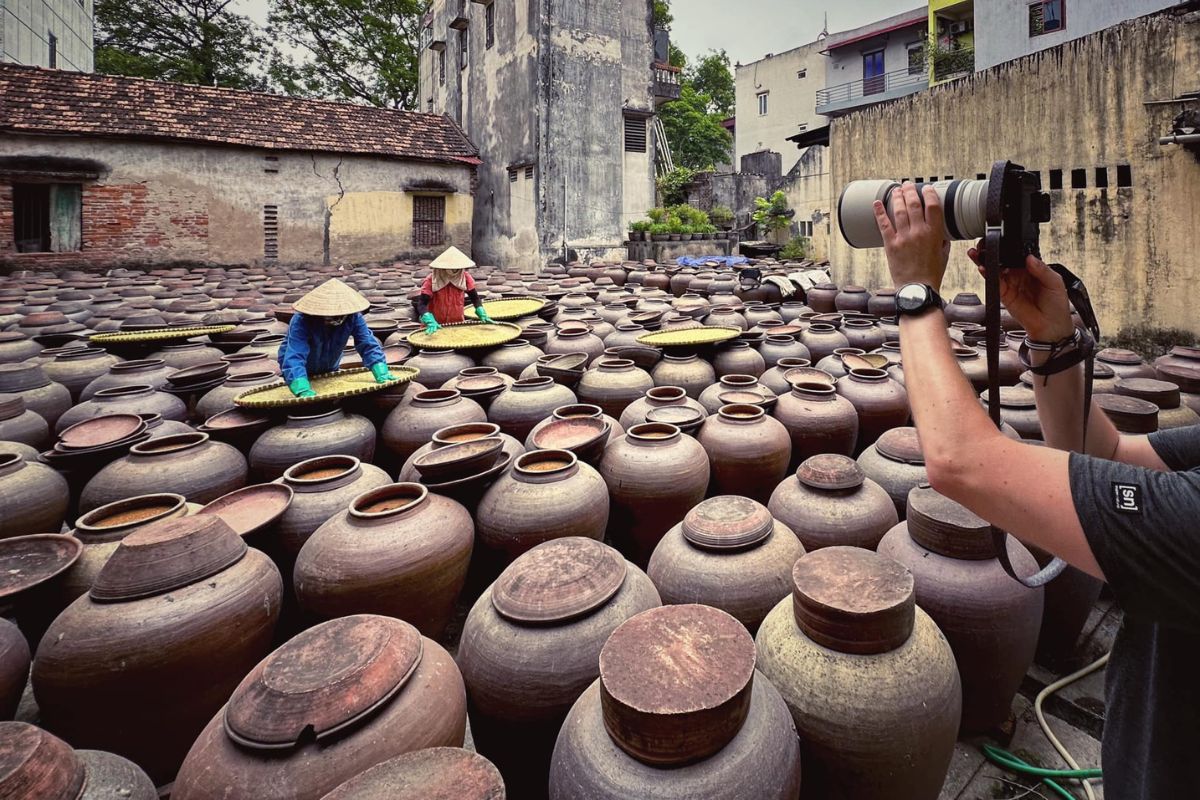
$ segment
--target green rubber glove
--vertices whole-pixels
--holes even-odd
[[[425,331],[427,335],[434,335],[441,327],[434,317],[431,312],[426,312],[420,316],[420,321],[425,324]]]
[[[289,388],[295,396],[304,398],[317,396],[311,388],[309,381],[307,377],[301,377],[294,380],[289,384]]]
[[[475,306],[474,309],[477,317],[481,322],[488,323],[492,323],[494,322],[486,312],[483,306]]]
[[[370,369],[377,383],[384,383],[391,380],[394,380],[394,376],[390,372],[388,366],[385,362],[380,362],[371,366]]]

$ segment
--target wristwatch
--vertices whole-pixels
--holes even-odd
[[[943,309],[945,305],[943,300],[937,292],[930,285],[918,283],[909,283],[899,288],[895,294],[896,311],[898,315],[917,316],[932,308]]]

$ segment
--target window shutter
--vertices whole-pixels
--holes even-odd
[[[647,153],[647,129],[646,118],[627,116],[624,119],[624,151],[629,152]]]

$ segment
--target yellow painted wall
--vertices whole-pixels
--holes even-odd
[[[380,253],[413,252],[433,256],[449,245],[455,245],[465,252],[470,252],[473,197],[460,193],[444,195],[446,199],[443,244],[433,248],[413,248],[412,240],[413,192],[370,191],[328,196],[325,201],[330,214],[330,259],[334,262],[351,262],[381,258]]]

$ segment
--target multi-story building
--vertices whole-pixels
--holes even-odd
[[[819,41],[800,46],[779,54],[769,54],[760,60],[735,67],[736,120],[735,165],[740,165],[743,156],[765,150],[775,151],[784,155],[783,171],[787,172],[801,156],[788,138],[826,124],[826,119],[817,113],[815,100],[817,91],[825,88],[825,57],[820,54],[824,43]]]
[[[831,117],[837,117],[854,110],[922,91],[928,87],[929,80],[925,57],[928,17],[928,6],[921,7],[856,28],[831,35],[824,40],[822,52],[828,59],[825,69],[825,87],[816,93],[816,113]]]
[[[615,257],[622,253],[627,226],[654,205],[655,105],[679,97],[678,70],[665,65],[665,39],[655,43],[650,0],[599,0],[583,3],[553,0],[519,3],[508,0],[434,0],[424,22],[420,72],[421,109],[446,114],[459,123],[481,152],[474,218],[473,254],[476,261],[532,271],[554,257]]]
[[[93,71],[93,0],[0,0],[0,61],[19,64],[88,72]]]

